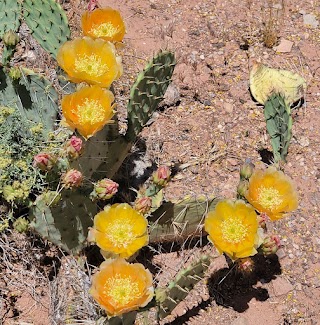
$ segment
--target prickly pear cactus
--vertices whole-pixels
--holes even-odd
[[[202,255],[198,261],[185,269],[179,272],[173,281],[171,281],[166,289],[160,289],[162,288],[156,290],[156,298],[159,304],[159,310],[158,315],[159,319],[162,319],[169,315],[178,304],[180,302],[184,299],[199,281],[203,279],[205,271],[208,269],[210,262],[208,255]]]
[[[32,36],[36,39],[41,46],[55,58],[58,50],[61,45],[67,41],[70,35],[70,31],[67,18],[65,13],[59,4],[53,0],[24,0],[23,5],[23,13],[25,21],[32,32]]]
[[[4,33],[10,30],[11,30],[15,32],[17,31],[20,25],[20,21],[19,21],[21,9],[21,1],[17,0],[1,0],[0,3],[0,37],[2,38]]]
[[[175,66],[175,61],[174,54],[168,51],[163,51],[153,58],[147,65],[143,72],[139,74],[130,92],[130,98],[127,109],[128,111],[128,128],[125,136],[120,136],[116,123],[112,124],[106,125],[104,129],[98,133],[95,139],[89,140],[86,145],[86,151],[82,156],[86,158],[80,158],[77,168],[82,171],[85,175],[94,179],[98,179],[102,177],[112,178],[118,170],[128,154],[136,137],[143,127],[148,121],[162,99],[168,86],[171,81],[171,77]]]
[[[138,75],[137,79],[130,92],[130,98],[127,109],[128,111],[128,128],[126,136],[129,141],[133,141],[151,117],[158,105],[162,100],[167,88],[171,81],[171,77],[175,67],[176,61],[173,53],[168,51],[162,51],[150,61],[142,72]]]
[[[30,215],[33,220],[30,226],[42,236],[70,253],[77,254],[83,247],[87,237],[88,227],[92,225],[92,219],[97,212],[97,208],[95,204],[91,202],[87,195],[78,191],[63,191],[61,196],[55,192],[47,192],[38,197],[30,210]]]
[[[266,124],[267,130],[270,136],[275,161],[277,162],[281,160],[285,161],[288,151],[288,149],[292,134],[292,120],[291,111],[289,105],[285,101],[282,95],[278,94],[274,94],[265,102],[264,113]]]
[[[199,197],[196,199],[192,199],[188,197],[177,203],[168,202],[164,202],[152,215],[149,219],[150,229],[149,239],[151,243],[156,242],[177,241],[186,239],[191,235],[195,236],[202,234],[202,228],[205,216],[208,211],[213,210],[218,200],[215,198]]]

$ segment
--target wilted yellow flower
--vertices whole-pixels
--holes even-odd
[[[81,38],[77,38],[71,41],[65,42],[58,51],[57,58],[58,63],[61,67],[68,75],[70,80],[74,82],[82,82],[84,81],[90,84],[95,84],[104,87],[109,87],[114,80],[121,76],[122,70],[121,58],[116,56],[116,51],[114,46],[112,43],[99,39],[93,39],[89,37],[85,37]]]
[[[129,204],[124,203],[120,204],[115,204],[111,206],[106,206],[104,210],[98,213],[94,218],[94,226],[89,230],[88,241],[94,241],[102,250],[119,255],[120,257],[127,258],[131,256],[148,243],[147,225],[148,225],[146,218],[135,210],[129,205]]]
[[[282,218],[285,213],[295,210],[298,206],[298,195],[292,180],[281,171],[277,171],[275,167],[270,167],[265,170],[255,170],[250,178],[247,192],[245,196],[255,209],[261,213],[266,213],[272,221]]]
[[[120,257],[116,259],[103,262],[100,266],[100,271],[93,275],[92,280],[92,285],[89,292],[102,308],[104,308],[109,316],[116,316],[145,306],[152,300],[154,293],[154,289],[152,285],[152,276],[149,270],[145,269],[143,265],[138,263],[130,264]]]
[[[213,243],[220,253],[225,253],[232,259],[242,258],[254,255],[257,253],[256,249],[259,245],[258,224],[256,212],[253,207],[240,200],[233,201],[229,200],[224,200],[219,202],[218,202],[214,210],[209,212],[205,219],[205,230],[209,234],[208,238]]]
[[[122,41],[126,31],[123,19],[118,11],[111,8],[105,8],[101,9],[96,9],[93,11],[86,11],[82,16],[82,28],[84,35],[89,36],[93,38],[101,38],[108,41],[115,42],[120,42]]]
[[[111,119],[114,113],[112,103],[114,99],[114,96],[110,90],[103,89],[98,86],[88,86],[72,94],[64,96],[61,103],[62,111],[67,123],[72,127],[77,129],[80,134],[86,138],[90,137],[103,128],[106,123]]]

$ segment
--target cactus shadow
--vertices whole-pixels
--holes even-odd
[[[236,267],[224,268],[218,271],[210,277],[207,284],[210,297],[217,304],[228,308],[232,308],[236,311],[241,313],[249,308],[249,302],[254,298],[259,301],[266,301],[269,297],[268,290],[260,286],[257,282],[268,283],[277,277],[275,276],[281,274],[281,267],[277,255],[271,255],[266,257],[262,255],[258,254],[252,258],[254,262],[255,268],[251,274],[244,274],[236,270]]]

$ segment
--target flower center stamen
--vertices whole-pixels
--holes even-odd
[[[98,77],[104,74],[109,71],[109,67],[105,64],[103,64],[101,58],[100,58],[96,55],[78,55],[75,61],[75,71],[79,73],[84,72],[91,76],[96,77]]]
[[[111,223],[106,231],[106,235],[113,244],[118,247],[126,247],[131,243],[133,242],[135,238],[133,232],[132,225],[128,223],[123,223],[121,224],[117,221],[112,224]]]
[[[108,279],[104,285],[103,294],[108,296],[112,298],[116,303],[121,305],[125,305],[135,300],[140,297],[140,293],[139,286],[137,282],[133,282],[131,276],[124,277],[117,273],[114,277]]]
[[[83,103],[82,105],[78,105],[77,110],[72,110],[72,113],[78,115],[79,123],[82,124],[88,124],[93,125],[100,122],[104,121],[104,109],[103,107],[98,100],[90,99],[86,98]]]
[[[230,217],[222,222],[221,225],[221,229],[223,237],[226,241],[233,243],[238,243],[240,242],[246,237],[247,233],[247,228],[244,224],[243,225],[239,219]]]
[[[93,26],[91,29],[90,32],[91,33],[96,37],[112,37],[117,33],[119,29],[118,26],[115,26],[111,23],[109,22]]]
[[[272,210],[276,208],[282,204],[283,200],[281,195],[278,190],[272,187],[260,187],[258,190],[258,195],[257,202],[263,207],[267,209]]]

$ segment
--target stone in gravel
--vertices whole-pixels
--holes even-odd
[[[276,52],[282,53],[286,53],[291,52],[292,48],[292,47],[294,43],[290,41],[285,39],[281,39],[280,44],[274,48]]]
[[[228,113],[232,113],[233,111],[233,104],[229,103],[224,103],[224,110]]]
[[[269,290],[271,291],[269,293],[272,298],[272,296],[276,297],[288,294],[288,293],[294,289],[292,285],[285,279],[280,277],[277,277],[276,279],[272,281],[273,290]]]
[[[319,24],[318,20],[317,20],[315,15],[311,14],[304,14],[303,17],[303,21],[304,25],[307,25],[312,27],[313,28],[317,28]]]
[[[180,92],[178,87],[173,83],[170,83],[165,93],[164,98],[164,104],[170,106],[174,106],[180,99]]]
[[[231,325],[249,325],[249,323],[247,319],[243,317],[239,317],[237,318],[233,321],[232,321]]]

